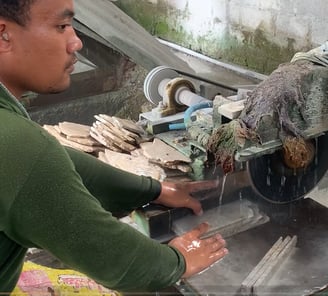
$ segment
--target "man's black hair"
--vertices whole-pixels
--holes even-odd
[[[4,18],[10,21],[12,21],[22,26],[25,26],[29,20],[30,7],[31,5],[35,0],[0,0],[0,17]]]

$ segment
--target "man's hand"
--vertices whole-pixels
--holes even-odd
[[[175,238],[169,242],[169,245],[177,249],[184,256],[186,264],[186,270],[182,277],[183,278],[187,278],[200,272],[206,269],[219,260],[225,256],[229,251],[225,248],[226,244],[225,240],[218,234],[212,236],[204,239],[200,239],[201,236],[208,231],[209,225],[206,223],[202,223],[197,227],[181,236]]]
[[[218,184],[218,180],[211,180],[209,181],[182,182],[180,183],[162,182],[162,188],[161,192],[159,196],[153,203],[164,205],[164,206],[176,208],[177,207],[185,207],[191,209],[197,215],[203,214],[201,205],[199,201],[191,196],[190,193],[194,192],[213,188],[217,188]]]

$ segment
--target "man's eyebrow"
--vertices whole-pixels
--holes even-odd
[[[74,11],[73,11],[69,9],[65,9],[65,10],[61,12],[58,16],[60,18],[73,18],[75,14]]]

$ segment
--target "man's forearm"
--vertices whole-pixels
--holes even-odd
[[[112,212],[130,211],[147,203],[153,200],[159,196],[161,189],[161,183],[149,177],[135,175],[116,168],[104,163],[92,156],[82,152],[67,147],[66,149],[85,185],[88,189],[101,203],[104,208]]]

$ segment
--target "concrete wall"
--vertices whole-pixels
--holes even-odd
[[[151,33],[161,38],[178,44],[216,59],[237,64],[262,73],[268,74],[282,62],[289,61],[295,52],[307,50],[324,42],[327,38],[327,24],[328,6],[326,0],[318,0],[314,1],[306,0],[137,0],[119,0],[114,3]]]

